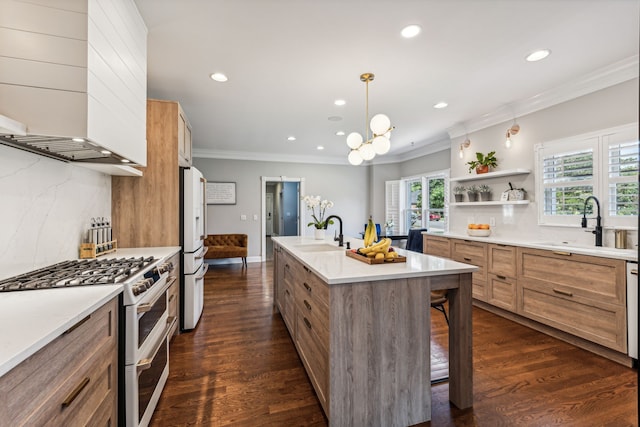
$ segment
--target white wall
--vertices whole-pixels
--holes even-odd
[[[506,150],[504,143],[506,131],[511,125],[510,121],[469,134],[471,145],[466,151],[463,159],[458,158],[458,147],[465,137],[456,138],[451,142],[451,177],[468,175],[468,167],[464,164],[474,158],[477,151],[485,153],[495,150],[498,161],[498,170],[504,169],[523,168],[534,170],[534,145],[541,142],[550,141],[638,121],[638,79],[634,79],[516,119],[521,131],[512,138],[512,147]],[[488,223],[491,217],[496,218],[496,226],[492,228],[492,236],[531,241],[567,241],[575,244],[594,245],[594,236],[581,228],[579,219],[573,228],[537,226],[537,203],[535,191],[535,171],[530,174],[473,183],[486,183],[492,187],[495,196],[508,188],[508,182],[527,191],[527,196],[532,202],[525,206],[506,206],[450,207],[450,232],[465,234],[468,222]],[[614,246],[613,230],[605,230],[603,246]],[[637,244],[637,230],[629,237],[633,244]]]
[[[111,176],[20,150],[0,145],[0,196],[2,201],[0,213],[0,280],[63,261],[78,258],[79,246],[92,216],[111,217]]]
[[[335,206],[326,213],[340,216],[343,220],[343,235],[348,236],[357,236],[370,213],[367,173],[367,168],[350,166],[250,161],[194,158],[194,166],[201,170],[208,181],[236,181],[237,205],[208,205],[207,210],[207,234],[232,233],[243,233],[249,236],[248,257],[261,255],[260,241],[263,231],[261,227],[261,177],[279,177],[304,178],[305,195],[319,195],[334,202]],[[312,235],[313,230],[306,227],[308,216],[306,210],[301,221],[306,235]],[[247,215],[247,221],[241,221],[241,215]],[[333,229],[337,224],[329,228],[329,233],[333,235]],[[257,214],[258,220],[252,219]]]

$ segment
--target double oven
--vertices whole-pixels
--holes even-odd
[[[144,278],[129,286],[125,286],[121,311],[120,324],[121,354],[120,391],[120,425],[128,427],[146,427],[149,423],[168,377],[169,369],[169,348],[170,332],[177,320],[168,316],[168,299],[169,287],[178,279],[171,263],[163,263],[144,274]]]

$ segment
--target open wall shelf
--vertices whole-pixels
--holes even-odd
[[[454,202],[450,203],[450,206],[458,206],[462,207],[471,206],[479,206],[502,205],[526,205],[531,202],[528,200],[516,200],[512,201],[489,201],[467,202]]]
[[[450,178],[450,182],[459,182],[470,181],[483,180],[487,179],[505,177],[518,175],[522,175],[531,173],[530,169],[517,168],[517,169],[502,170],[480,174],[471,174],[463,176]]]

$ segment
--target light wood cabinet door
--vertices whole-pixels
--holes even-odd
[[[117,425],[117,394],[118,360],[117,343],[118,299],[115,298],[79,322],[63,334],[0,378],[0,424],[13,426],[24,425],[62,425],[66,426]]]
[[[604,346],[622,352],[626,352],[627,346],[625,261],[581,255],[566,252],[559,252],[522,248],[518,248],[518,314]]]
[[[192,134],[191,127],[187,118],[181,107],[179,107],[178,122],[178,157],[179,165],[183,167],[190,167],[192,164]]]
[[[488,273],[513,278],[517,278],[517,269],[516,264],[517,260],[516,253],[516,247],[500,244],[488,244]]]
[[[442,257],[447,258],[451,258],[450,239],[445,237],[435,236],[427,234],[423,235],[424,245],[424,253],[430,255]]]
[[[480,269],[476,272],[472,273],[472,291],[473,297],[482,301],[487,301],[487,243],[456,239],[451,239],[450,247],[452,258],[456,261],[477,266]]]

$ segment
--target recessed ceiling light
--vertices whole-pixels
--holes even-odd
[[[328,120],[331,121],[341,121],[342,119],[342,117],[338,116],[332,116],[328,117]]]
[[[324,150],[324,146],[320,145],[318,147],[317,145],[317,150]]]
[[[335,134],[338,136],[344,136],[345,134],[345,132],[343,131],[337,131]]]
[[[101,150],[100,152],[103,154],[108,155],[112,154],[111,151],[107,150]]]
[[[72,138],[72,141],[77,142],[84,142],[86,141],[82,138]]]
[[[121,159],[121,162],[124,163],[128,163],[131,162],[127,159]]]
[[[222,73],[212,73],[210,76],[211,79],[218,82],[226,82],[228,79],[226,75]]]
[[[433,105],[433,107],[437,109],[442,109],[447,107],[449,105],[445,102],[439,102]]]
[[[406,38],[412,38],[418,35],[421,31],[421,27],[417,25],[414,24],[412,25],[407,26],[401,30],[401,35]]]
[[[346,101],[342,99],[338,99],[334,101],[334,104],[337,106],[342,106],[346,104]]]
[[[296,137],[294,136],[290,136],[286,139],[289,141],[295,141],[296,139]]]
[[[527,56],[526,55],[526,60],[530,62],[533,62],[541,60],[547,57],[551,52],[550,50],[546,49],[541,49],[543,50],[538,50],[531,53]]]

